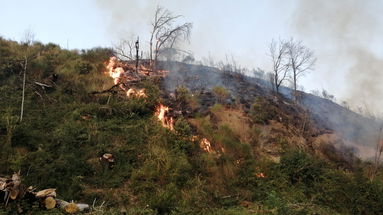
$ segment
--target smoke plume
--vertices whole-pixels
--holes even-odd
[[[347,71],[342,78],[344,83],[333,83],[331,84],[345,85],[346,91],[344,97],[351,106],[365,108],[372,112],[378,113],[383,104],[383,65],[382,47],[376,47],[383,32],[382,23],[379,17],[383,8],[383,2],[379,0],[359,1],[361,0],[343,0],[339,1],[321,0],[298,0],[293,20],[293,28],[301,35],[322,47],[320,55],[335,56],[330,60],[328,68],[341,68]],[[339,72],[334,70],[330,71],[335,73]]]

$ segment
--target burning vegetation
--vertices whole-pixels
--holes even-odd
[[[156,110],[155,115],[161,123],[163,127],[167,128],[171,130],[174,130],[174,122],[173,118],[168,116],[169,111],[169,107],[165,106],[161,104],[156,108]]]
[[[132,66],[126,63],[119,62],[117,58],[113,56],[109,60],[107,65],[106,66],[106,73],[114,80],[114,84],[119,86],[120,88],[126,92],[127,97],[135,97],[144,98],[146,97],[145,90],[146,89],[142,89],[128,88],[126,87],[128,83],[132,81],[136,81],[140,80],[139,74],[138,74],[133,71],[132,70]],[[124,67],[129,69],[125,70]],[[141,67],[139,71],[143,70],[142,69]]]
[[[383,189],[380,159],[382,151],[382,129],[376,144],[376,155],[373,163],[360,160],[349,146],[357,143],[358,138],[344,134],[354,133],[358,121],[370,123],[370,121],[325,99],[316,97],[282,85],[289,71],[293,73],[295,86],[298,75],[308,70],[314,63],[313,53],[301,44],[293,41],[272,45],[270,50],[273,54],[274,76],[271,85],[263,79],[245,76],[235,65],[227,65],[217,68],[160,60],[163,53],[176,45],[180,38],[189,38],[191,23],[177,24],[177,17],[159,7],[154,18],[149,60],[140,58],[138,39],[135,45],[136,57],[108,49],[93,49],[80,53],[63,50],[57,45],[31,44],[23,45],[0,38],[0,93],[5,96],[0,98],[0,176],[0,206],[0,214],[28,213],[35,214],[47,209],[60,215],[60,208],[68,213],[77,213],[84,207],[93,214],[277,214],[382,214]],[[339,113],[340,119],[355,119],[354,125],[338,133],[331,127],[334,113]],[[28,61],[21,54],[26,46],[36,55]],[[20,94],[25,102],[25,111],[18,118]],[[56,190],[62,199],[72,199],[89,204],[70,203],[56,198]],[[18,80],[27,69],[32,82]],[[32,187],[49,188],[36,192]],[[126,61],[120,59],[124,54]]]
[[[55,82],[48,81],[43,74],[31,73],[40,85],[27,82],[27,101],[35,101],[27,104],[22,125],[15,113],[19,106],[18,98],[12,92],[21,88],[12,88],[4,70],[0,69],[5,88],[0,88],[6,97],[0,99],[15,102],[13,111],[6,110],[6,105],[0,105],[2,116],[0,123],[1,152],[0,171],[2,176],[9,175],[20,170],[24,182],[35,187],[56,189],[62,199],[73,199],[77,202],[87,202],[92,213],[128,210],[130,214],[136,211],[152,214],[168,214],[177,209],[181,213],[207,213],[212,209],[224,214],[228,206],[242,213],[270,213],[279,208],[274,202],[291,212],[304,211],[315,212],[324,210],[328,215],[340,212],[351,213],[379,214],[378,200],[371,200],[371,196],[382,198],[383,188],[379,183],[381,171],[380,166],[359,161],[348,149],[340,147],[343,151],[331,146],[348,143],[323,124],[313,119],[293,98],[275,97],[273,91],[252,79],[208,67],[157,61],[155,72],[143,61],[137,65],[132,61],[121,61],[111,55],[110,50],[94,50],[81,54],[74,53],[53,71],[63,71],[55,75]],[[81,205],[62,201],[51,195],[38,199],[30,204],[12,194],[7,202],[2,200],[20,182],[10,176],[0,178],[0,211],[15,212],[19,206],[25,211],[57,210],[58,204],[70,211],[78,211]],[[39,57],[42,63],[46,57],[65,50],[47,46]],[[357,175],[358,170],[372,169],[375,177],[371,180],[368,174]],[[362,204],[354,204],[351,197],[357,198]],[[335,136],[330,140],[326,135]],[[319,196],[314,201],[311,196]]]
[[[128,98],[136,97],[137,98],[146,98],[147,96],[144,89],[127,88],[126,86],[133,81],[138,81],[142,79],[142,76],[146,77],[151,76],[151,73],[141,72],[150,70],[142,66],[135,70],[132,70],[133,66],[127,63],[123,63],[113,56],[109,60],[107,66],[106,64],[107,74],[114,80],[114,84],[119,86],[123,90],[125,91]],[[161,123],[163,127],[167,128],[174,131],[174,121],[172,116],[168,116],[169,112],[169,107],[162,105],[164,104],[159,104],[156,108],[155,115]],[[156,74],[161,74],[162,78],[168,71],[157,71]],[[127,70],[123,69],[127,67]]]

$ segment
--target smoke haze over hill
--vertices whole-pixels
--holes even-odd
[[[341,83],[333,83],[345,86],[344,97],[352,106],[362,106],[369,109],[369,111],[378,112],[383,104],[383,86],[381,82],[383,79],[383,58],[381,50],[381,43],[376,47],[383,32],[381,19],[379,19],[380,14],[383,9],[383,3],[377,0],[363,1],[354,0],[336,1],[319,1],[321,0],[308,1],[300,0],[298,6],[293,16],[294,20],[293,25],[297,32],[309,40],[322,44],[324,48],[319,50],[319,58],[323,55],[331,56],[326,59],[327,68],[328,78],[333,78]],[[342,75],[341,79],[335,79],[341,73]],[[340,70],[346,71],[343,75]]]
[[[383,73],[379,71],[383,65],[382,61],[383,53],[380,52],[378,39],[382,32],[382,21],[379,17],[379,13],[383,8],[383,4],[376,0],[367,1],[347,0],[334,2],[317,0],[313,1],[293,0],[282,4],[276,1],[268,2],[262,1],[252,2],[246,1],[235,4],[220,1],[215,3],[179,1],[121,1],[117,0],[109,1],[98,0],[97,4],[109,17],[109,30],[115,39],[128,38],[134,35],[140,35],[145,46],[149,34],[151,18],[157,5],[163,6],[177,14],[183,14],[182,20],[194,22],[194,27],[192,31],[191,44],[185,44],[185,49],[190,49],[197,57],[204,57],[211,56],[216,60],[224,59],[226,54],[232,54],[241,65],[249,67],[260,67],[268,71],[270,66],[266,53],[268,44],[272,38],[285,38],[294,37],[303,41],[308,47],[313,49],[318,58],[316,70],[302,79],[301,83],[306,90],[319,89],[327,89],[338,98],[338,101],[345,100],[354,108],[361,107],[375,113],[380,112],[379,108],[382,104],[383,90],[380,82],[383,78]],[[251,11],[259,15],[251,16]],[[236,11],[243,11],[237,15]],[[266,10],[271,13],[264,14]],[[248,8],[245,12],[242,8]]]
[[[158,0],[126,1],[114,0],[110,1],[99,0],[76,3],[69,1],[59,4],[40,1],[29,3],[21,1],[10,1],[5,4],[3,12],[0,16],[1,36],[18,40],[24,29],[32,28],[38,41],[59,43],[63,47],[73,49],[89,48],[93,46],[110,46],[111,42],[116,43],[122,38],[129,39],[134,35],[140,35],[142,48],[148,45],[148,36],[155,6],[160,5],[175,13],[183,15],[182,21],[193,23],[191,42],[183,47],[193,52],[197,59],[211,56],[216,60],[224,60],[226,54],[233,55],[238,64],[251,68],[260,68],[270,71],[270,60],[266,53],[271,39],[286,38],[293,37],[303,41],[306,46],[313,49],[318,59],[315,70],[301,79],[300,83],[308,91],[315,89],[325,89],[336,96],[338,101],[346,100],[355,107],[367,106],[374,111],[378,111],[382,101],[381,72],[383,53],[383,45],[379,40],[382,33],[382,17],[378,14],[383,10],[382,2],[377,0],[361,1],[352,0],[330,1],[302,1],[298,0],[282,1],[242,1],[234,3],[230,1],[168,1]],[[20,14],[9,22],[9,18],[16,9]],[[33,6],[35,10],[27,10]]]

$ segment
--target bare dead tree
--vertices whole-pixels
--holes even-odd
[[[34,33],[29,29],[25,31],[24,36],[22,40],[22,43],[25,47],[24,54],[23,59],[24,57],[24,60],[22,64],[23,70],[23,76],[22,95],[21,107],[20,116],[20,122],[23,120],[24,108],[25,92],[26,76],[28,64],[29,60],[32,56],[30,52],[30,47],[32,44],[34,40]]]
[[[139,54],[139,37],[137,37],[137,39],[135,43],[136,55],[136,60],[135,58],[136,62],[136,72],[138,75],[139,60],[140,59]]]
[[[192,23],[175,24],[176,20],[182,16],[178,15],[174,15],[168,10],[161,7],[157,7],[152,24],[152,28],[151,35],[149,43],[150,48],[149,52],[150,64],[152,70],[155,70],[155,66],[159,55],[164,48],[173,48],[178,41],[182,39],[189,40],[192,26]],[[153,44],[153,40],[155,40],[155,44]]]
[[[284,82],[287,77],[289,67],[289,63],[288,63],[286,58],[288,53],[287,44],[285,41],[281,40],[277,41],[273,40],[270,45],[269,50],[269,54],[272,62],[273,78],[273,83],[277,94],[279,93],[279,89],[280,85]]]
[[[114,45],[114,49],[113,47],[116,56],[121,60],[132,60],[134,59],[134,55],[133,53],[135,46],[135,42],[132,40],[122,40],[116,45]]]
[[[296,41],[292,39],[286,43],[287,45],[287,52],[289,64],[289,67],[292,72],[293,83],[294,91],[294,98],[296,102],[297,100],[297,81],[299,77],[303,75],[307,72],[313,69],[314,65],[315,65],[316,59],[314,56],[313,51],[312,51],[302,44],[302,41]]]

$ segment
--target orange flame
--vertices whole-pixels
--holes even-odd
[[[167,115],[169,111],[169,107],[165,106],[161,104],[157,107],[157,110],[155,114],[157,117],[159,121],[161,121],[163,127],[167,128],[171,130],[174,130],[174,121],[172,117],[168,117]]]
[[[259,173],[254,174],[257,176],[255,177],[261,178],[265,178],[265,175],[261,172]]]
[[[139,90],[132,88],[130,88],[130,89],[126,91],[126,94],[129,99],[131,97],[146,98],[147,96],[145,92],[145,89],[139,89]]]
[[[200,147],[207,152],[210,152],[208,153],[212,152],[212,149],[211,144],[209,140],[205,138],[201,139],[200,143]]]
[[[125,71],[119,64],[121,64],[115,56],[111,57],[110,58],[107,65],[106,66],[107,72],[110,77],[113,78],[114,82],[115,85],[120,84],[120,88],[127,92],[126,93],[126,94],[128,98],[135,97],[142,98],[146,98],[147,96],[145,93],[145,89],[140,89],[138,90],[133,88],[127,89],[123,86],[122,82],[124,78],[130,78],[126,76],[128,75]]]
[[[113,78],[114,82],[114,84],[116,84],[120,83],[122,78],[125,76],[125,72],[123,68],[121,67],[117,67],[117,58],[115,57],[111,57],[106,67],[107,69],[107,71],[110,77]]]

